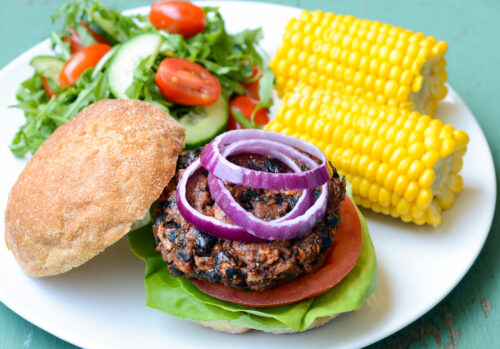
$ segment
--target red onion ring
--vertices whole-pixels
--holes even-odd
[[[228,189],[224,186],[223,182],[210,173],[208,177],[208,184],[214,200],[226,215],[230,219],[251,234],[260,238],[268,240],[289,240],[303,235],[311,231],[318,222],[323,218],[326,211],[326,206],[328,198],[328,183],[323,184],[320,196],[316,201],[303,215],[290,219],[279,222],[276,220],[267,222],[258,218],[246,210],[235,201]]]
[[[216,203],[230,219],[251,234],[267,240],[286,240],[295,238],[309,232],[323,217],[326,210],[326,206],[328,198],[328,190],[327,183],[323,184],[321,194],[317,201],[308,209],[304,211],[300,210],[300,215],[290,215],[294,209],[298,211],[297,204],[290,213],[280,219],[267,222],[260,219],[244,209],[235,200],[222,181],[210,173],[208,178],[208,182],[211,194]],[[222,155],[224,158],[232,154],[241,152],[256,153],[256,152],[274,156],[291,168],[295,170],[297,166],[294,161],[286,156],[275,155],[273,151],[277,150],[284,151],[288,155],[298,158],[312,168],[318,166],[316,162],[304,154],[290,146],[267,140],[242,140],[228,146],[223,150]],[[305,195],[312,195],[312,189],[307,189]]]
[[[207,145],[203,151],[200,158],[203,166],[213,175],[227,182],[257,188],[281,190],[288,189],[296,190],[301,189],[311,189],[319,186],[325,183],[330,179],[331,175],[325,156],[317,147],[302,140],[289,136],[269,131],[253,129],[247,129],[243,130],[236,130],[227,132],[218,136]],[[220,152],[220,146],[247,139],[253,139],[257,141],[273,141],[296,148],[300,149],[319,159],[322,163],[307,171],[296,173],[269,173],[243,168],[228,161]]]
[[[176,193],[177,199],[177,205],[180,212],[185,219],[191,224],[202,231],[223,239],[230,240],[234,240],[246,242],[262,242],[264,240],[248,233],[242,228],[236,225],[229,224],[212,217],[204,215],[193,208],[189,203],[186,196],[186,191],[188,179],[201,167],[200,159],[198,159],[188,166],[180,177],[178,184]]]
[[[311,159],[302,153],[291,147],[282,145],[273,141],[266,141],[242,140],[234,143],[228,146],[223,150],[222,154],[225,158],[230,155],[234,155],[244,153],[251,153],[265,155],[269,155],[281,161],[295,172],[300,172],[300,169],[296,163],[288,156],[280,152],[275,151],[273,147],[283,150],[289,151],[290,155],[295,158],[303,158],[304,162],[310,166],[317,166],[317,164]],[[314,202],[313,194],[311,189],[305,189],[303,193],[290,212],[284,216],[274,221],[278,222],[296,217],[303,214]],[[232,200],[236,203],[231,195],[230,201]]]
[[[200,230],[222,239],[249,242],[261,242],[265,240],[248,233],[245,229],[236,225],[229,224],[212,217],[204,215],[193,208],[189,203],[186,196],[187,183],[189,179],[201,166],[200,159],[197,159],[184,171],[179,180],[177,188],[177,202],[178,208],[183,217]],[[267,148],[267,142],[263,142],[259,144],[248,145],[248,140],[234,143],[223,151],[226,156],[237,153],[253,153],[269,155],[281,161],[295,172],[299,172],[300,168],[293,160],[284,154],[275,150]],[[294,218],[303,214],[313,202],[313,197],[312,190],[305,190],[292,210],[286,215],[272,222],[279,223],[286,220]],[[238,205],[230,193],[226,188],[227,192],[236,205]],[[315,164],[312,159],[305,157],[309,160],[309,165]],[[293,148],[292,153],[296,152],[301,154]]]

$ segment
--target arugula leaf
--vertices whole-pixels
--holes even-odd
[[[170,108],[175,105],[164,98],[155,83],[155,71],[151,69],[152,64],[150,55],[142,60],[138,67],[134,73],[134,80],[125,93],[132,99],[140,99],[151,103],[157,106],[161,109],[172,114]]]
[[[275,79],[273,72],[270,68],[266,68],[259,82],[258,91],[260,100],[253,111],[251,117],[251,121],[254,125],[254,118],[256,114],[260,109],[265,108],[269,108],[273,103],[272,95],[273,87]]]
[[[69,47],[70,46],[70,42],[68,41],[64,42],[60,33],[56,32],[52,32],[50,38],[51,42],[51,46],[57,57],[65,61],[67,61],[71,56],[72,55]],[[59,53],[57,49],[57,47],[59,49]]]
[[[258,91],[260,100],[260,104],[264,107],[268,108],[268,107],[272,106],[273,102],[272,95],[275,78],[273,73],[270,68],[266,68],[261,79],[260,78]]]
[[[97,42],[90,33],[87,29],[80,25],[79,25],[75,28],[74,28],[80,38],[81,42],[82,42],[83,46],[89,46],[97,43]]]
[[[231,108],[231,111],[232,115],[236,122],[237,122],[245,128],[247,129],[254,128],[258,128],[258,127],[254,122],[247,119],[245,117],[242,113],[235,108]]]
[[[66,35],[69,28],[77,30],[79,34],[84,34],[84,40],[88,39],[88,33],[80,33],[77,28],[81,27],[80,22],[84,22],[92,26],[109,41],[112,43],[123,42],[136,35],[152,27],[144,16],[126,16],[115,10],[109,8],[105,6],[97,0],[77,0],[65,4],[54,13],[51,17],[53,22],[62,17],[63,19],[63,30],[58,32],[61,37]],[[89,44],[84,41],[84,45]]]
[[[59,96],[48,99],[41,85],[41,75],[36,73],[30,78],[23,82],[17,92],[16,97],[19,103],[10,107],[16,107],[24,110],[26,119],[26,123],[22,126],[16,134],[10,147],[15,156],[20,157],[24,156],[28,153],[34,153],[45,139],[53,133],[56,128],[69,121],[82,109],[96,101],[110,97],[110,93],[106,75],[102,72],[97,73],[94,79],[92,78],[93,68],[89,68],[82,75],[73,86],[69,88],[56,90]]]
[[[55,22],[58,18],[62,17],[64,18],[63,27],[66,28],[74,28],[78,26],[81,21],[89,20],[90,16],[90,12],[94,6],[96,2],[93,0],[79,0],[75,1],[69,2],[60,7],[51,17],[52,22]]]

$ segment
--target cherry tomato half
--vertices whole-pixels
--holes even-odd
[[[219,80],[201,65],[182,58],[165,58],[160,64],[155,77],[156,84],[165,98],[177,104],[190,105],[209,105],[215,103],[221,92],[221,86]]]
[[[244,127],[242,125],[235,121],[231,111],[234,108],[244,115],[246,119],[250,120],[253,112],[258,103],[257,101],[246,96],[238,96],[230,101],[229,106],[229,117],[227,125],[228,130],[242,129]],[[254,117],[254,124],[261,126],[267,124],[269,120],[267,110],[264,108],[258,110]]]
[[[59,82],[61,87],[66,87],[74,84],[83,72],[90,67],[96,66],[99,61],[111,48],[111,46],[104,44],[94,44],[84,48],[72,55],[63,67],[59,75]]]
[[[206,19],[205,12],[200,7],[185,1],[160,1],[154,3],[151,8],[149,16],[150,22],[158,29],[166,30],[172,33],[181,35],[185,38],[191,37],[203,31],[206,25]]]
[[[241,83],[245,90],[245,95],[251,98],[256,100],[260,100],[259,91],[258,93],[259,83],[260,79],[262,75],[258,66],[253,66],[252,69],[252,74],[249,79],[251,80],[255,78],[256,78],[256,80],[248,83],[243,82]]]

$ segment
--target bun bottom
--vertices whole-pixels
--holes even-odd
[[[234,324],[227,321],[194,321],[198,324],[212,329],[219,332],[231,333],[235,334],[244,333],[253,329],[246,327]],[[325,324],[339,315],[340,314],[336,314],[328,317],[323,317],[317,318],[314,322],[306,331],[312,329],[319,327]],[[289,334],[301,332],[290,329],[274,329],[276,330],[264,331],[263,332],[274,334]]]

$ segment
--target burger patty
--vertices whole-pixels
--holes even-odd
[[[179,176],[187,166],[200,156],[202,149],[195,149],[178,158],[176,175],[162,193],[154,213],[154,230],[157,246],[172,275],[208,281],[244,290],[259,291],[266,290],[281,284],[295,280],[320,268],[335,235],[335,228],[340,220],[336,212],[345,197],[345,179],[340,179],[336,171],[328,184],[329,195],[326,215],[309,234],[290,240],[249,243],[220,239],[199,230],[186,221],[178,210],[176,202],[176,189]],[[230,184],[225,184],[233,196],[245,209],[261,219],[268,221],[284,216],[292,209],[301,195],[301,191],[285,191],[265,190]],[[231,222],[211,198],[207,181],[208,171],[201,169],[190,178],[187,187],[187,199],[196,210],[208,216],[212,216],[229,223]],[[241,154],[228,159],[239,166],[267,172],[290,172],[289,168],[278,160],[261,155]],[[319,197],[320,189],[313,192],[315,197]]]

